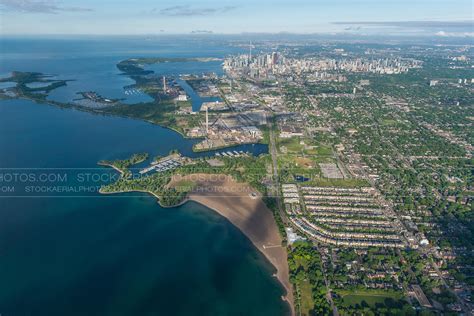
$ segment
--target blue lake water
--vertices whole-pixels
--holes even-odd
[[[203,103],[206,102],[211,102],[220,101],[222,100],[218,97],[202,97],[197,93],[193,90],[193,89],[186,81],[181,79],[177,79],[177,83],[185,90],[187,95],[191,98],[192,102],[192,109],[194,112],[198,112],[201,108]]]
[[[153,198],[143,194],[125,194],[105,196],[96,193],[78,194],[50,193],[51,197],[26,197],[18,192],[18,197],[0,197],[0,313],[6,315],[284,315],[289,311],[280,298],[284,291],[272,274],[274,269],[242,233],[221,216],[198,204],[189,203],[177,208],[162,209]],[[148,152],[152,156],[165,154],[174,148],[189,156],[196,156],[191,149],[196,140],[185,139],[173,131],[141,121],[93,114],[20,100],[0,101],[0,174],[29,172],[64,172],[72,174],[85,170],[99,174],[115,175],[115,171],[105,168],[96,169],[98,160],[124,158],[138,152]],[[222,57],[234,50],[220,43],[204,43],[190,39],[148,39],[126,38],[62,40],[58,39],[1,39],[0,74],[15,70],[43,72],[67,79],[74,79],[81,83],[64,93],[63,97],[88,87],[108,97],[108,91],[118,91],[131,82],[118,74],[115,65],[119,60],[136,56],[199,57]],[[264,145],[237,148],[257,154],[267,151]],[[86,180],[84,186],[94,186],[96,181]]]
[[[121,75],[115,64],[121,61],[133,57],[223,57],[238,50],[231,47],[220,48],[214,43],[208,43],[194,39],[188,39],[176,42],[176,38],[169,38],[150,40],[139,38],[117,38],[107,39],[99,38],[72,40],[45,39],[41,40],[30,39],[26,41],[12,38],[6,38],[2,40],[2,56],[0,66],[0,73],[7,73],[13,70],[20,71],[33,71],[53,75],[57,79],[66,79],[71,80],[68,85],[55,90],[49,95],[49,99],[62,102],[69,102],[79,97],[76,92],[85,91],[96,91],[105,98],[116,99],[124,99],[125,103],[149,102],[153,99],[145,94],[126,94],[124,88],[135,83],[129,77]],[[159,74],[163,75],[215,73],[222,74],[221,61],[199,62],[170,63],[147,66],[147,69],[155,70]]]

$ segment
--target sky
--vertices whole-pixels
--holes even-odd
[[[0,0],[0,34],[8,35],[27,34],[91,34],[95,35],[162,34],[215,33],[223,34],[254,33],[351,33],[363,35],[367,34],[455,36],[474,37],[473,16],[473,0],[280,0],[155,0]]]

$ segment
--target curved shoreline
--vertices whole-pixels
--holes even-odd
[[[113,164],[99,161],[97,164],[101,166],[109,167],[114,169],[115,171],[119,172],[121,177],[123,177],[125,173],[124,172],[124,171],[118,168],[114,165]]]
[[[272,275],[276,278],[286,291],[286,295],[282,296],[282,300],[288,303],[290,310],[290,315],[294,315],[294,311],[293,290],[290,282],[289,281],[289,277],[283,276],[281,264],[275,263],[275,260],[269,255],[267,251],[261,251],[263,250],[267,250],[263,247],[266,245],[259,246],[254,239],[250,237],[248,233],[240,226],[235,223],[219,209],[215,208],[208,204],[193,198],[189,198],[178,205],[180,206],[190,201],[197,203],[215,212],[224,217],[228,220],[244,234],[252,243],[257,250],[266,258],[277,271],[278,272]],[[288,263],[286,262],[287,270],[288,268]],[[286,254],[286,248],[285,251]]]
[[[185,139],[190,140],[197,140],[206,139],[203,137],[192,137],[188,136],[181,130],[171,125],[163,125],[147,119],[131,116],[124,115],[115,113],[104,112],[100,110],[93,109],[77,105],[66,103],[61,103],[57,101],[49,100],[39,100],[31,98],[24,96],[18,97],[9,97],[4,99],[0,98],[0,100],[25,100],[33,102],[37,104],[50,106],[55,107],[61,109],[67,109],[76,110],[84,113],[88,113],[105,117],[113,117],[133,120],[146,123],[166,129],[175,132]],[[225,149],[235,147],[242,145],[246,145],[259,144],[268,145],[266,142],[261,141],[254,143],[234,144],[226,146],[222,146],[210,149],[200,150],[195,150],[195,145],[194,143],[191,149],[193,153],[213,152],[213,151]]]
[[[190,192],[182,202],[172,206],[163,206],[160,202],[160,196],[153,192],[144,190],[128,190],[109,192],[99,192],[102,194],[108,194],[131,193],[136,192],[149,194],[156,198],[159,205],[164,208],[171,208],[181,206],[190,201],[197,203],[206,207],[224,217],[240,230],[264,256],[272,265],[277,270],[274,275],[285,290],[287,294],[281,297],[289,306],[291,315],[294,315],[294,302],[292,285],[289,280],[289,270],[286,247],[282,246],[282,239],[278,228],[274,219],[273,214],[263,202],[259,193],[254,197],[250,197],[249,193],[256,193],[257,191],[245,184],[236,182],[230,177],[225,175],[217,181],[205,178],[206,175],[201,174],[198,176],[204,176],[203,180],[199,184],[201,189],[225,188],[230,189],[237,188],[241,190],[224,190],[220,191],[206,190],[194,192]],[[170,183],[179,179],[183,179],[179,176],[175,176]]]

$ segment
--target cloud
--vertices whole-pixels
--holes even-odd
[[[230,6],[210,8],[198,8],[192,7],[188,5],[176,5],[178,6],[173,6],[158,10],[153,8],[152,13],[159,13],[160,15],[171,16],[207,16],[220,13],[225,13],[233,10],[237,8],[236,6]]]
[[[354,27],[350,26],[349,27],[345,27],[344,30],[347,31],[357,31],[361,30],[361,26]]]
[[[195,30],[191,31],[191,34],[213,34],[213,31],[207,30]]]
[[[445,37],[474,37],[474,32],[453,32],[439,31],[435,33],[436,36]]]
[[[71,7],[61,6],[57,1],[53,0],[0,0],[0,8],[5,11],[19,12],[28,13],[35,13],[56,14],[60,12],[89,12],[93,9],[78,7]]]
[[[470,20],[471,21],[367,21],[345,22],[334,22],[331,24],[344,25],[354,25],[377,26],[405,27],[410,28],[416,27],[429,28],[441,28],[445,29],[450,28],[474,28],[474,21]]]

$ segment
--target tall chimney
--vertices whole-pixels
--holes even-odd
[[[208,136],[209,132],[209,128],[208,115],[208,108],[207,105],[205,111],[206,109],[206,133]]]

